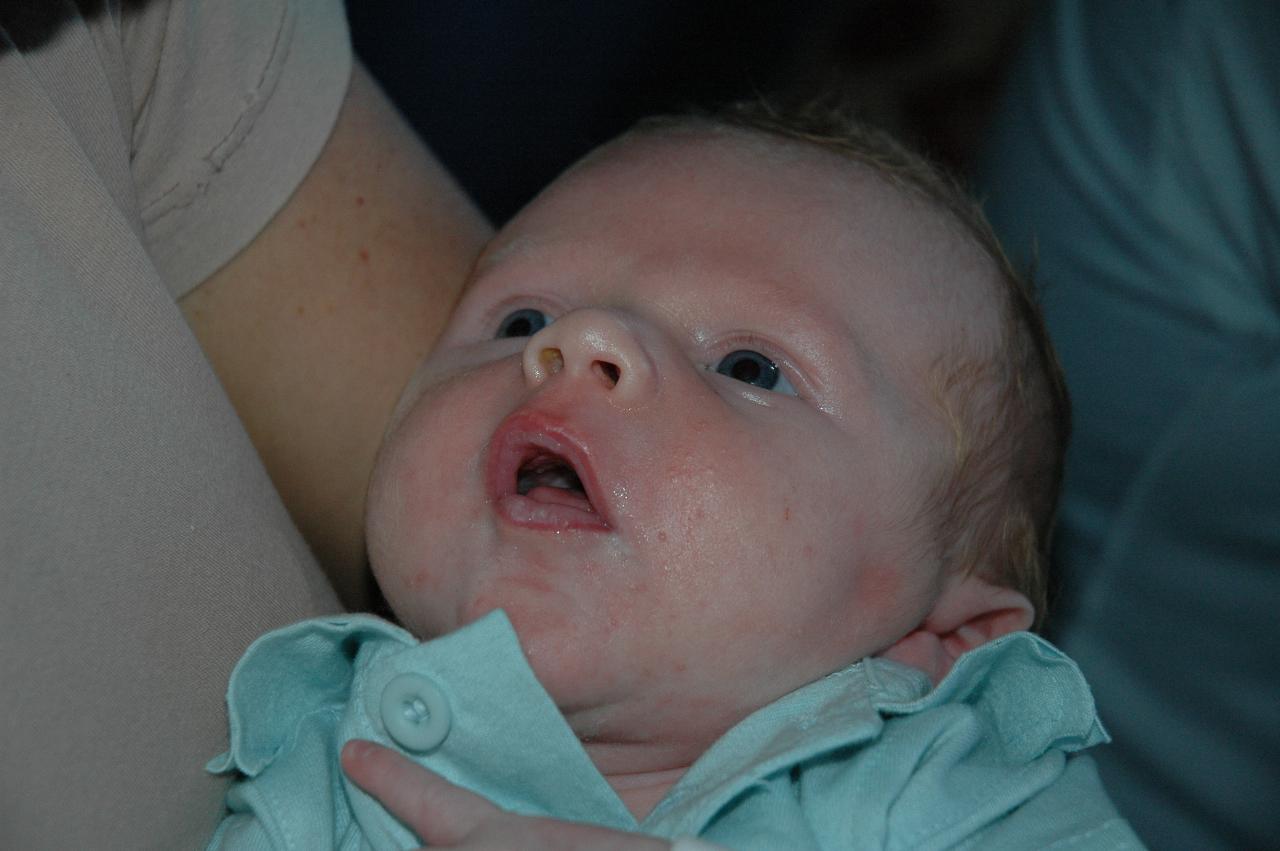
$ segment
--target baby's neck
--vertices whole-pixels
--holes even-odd
[[[596,742],[583,742],[587,753],[623,803],[638,821],[642,821],[664,797],[688,769],[691,762],[661,748],[633,743],[623,744]]]
[[[622,802],[638,821],[643,821],[687,770],[682,768],[642,774],[633,774],[605,776]]]

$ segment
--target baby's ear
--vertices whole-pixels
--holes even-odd
[[[945,676],[957,658],[967,651],[1008,633],[1029,628],[1034,620],[1034,608],[1026,596],[1014,589],[994,584],[976,575],[953,574],[948,576],[932,610],[917,628],[879,655],[924,671],[935,684]]]

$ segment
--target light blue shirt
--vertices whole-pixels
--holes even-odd
[[[882,659],[866,659],[785,696],[735,725],[698,760],[645,819],[638,823],[596,768],[529,667],[506,615],[497,611],[452,634],[424,643],[390,623],[366,616],[316,619],[276,631],[256,640],[236,667],[228,691],[231,745],[208,769],[241,774],[226,798],[230,812],[211,842],[215,848],[402,849],[418,847],[411,833],[344,778],[337,759],[343,743],[364,737],[400,750],[435,772],[513,812],[591,823],[668,838],[695,836],[733,848],[1138,848],[1139,843],[1104,794],[1089,759],[1069,754],[1106,740],[1087,686],[1073,662],[1040,638],[1019,632],[963,656],[937,689],[919,671]]]

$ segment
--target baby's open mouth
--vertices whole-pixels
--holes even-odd
[[[522,412],[509,418],[495,432],[488,451],[487,486],[490,499],[501,517],[518,526],[542,530],[607,530],[611,528],[597,496],[600,492],[594,480],[591,456],[584,444],[555,421],[534,412]]]
[[[516,494],[526,496],[538,502],[571,506],[594,513],[594,509],[578,475],[571,464],[560,456],[550,453],[539,453],[522,464],[518,470],[516,478]]]

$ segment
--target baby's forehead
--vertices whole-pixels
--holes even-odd
[[[812,208],[836,215],[850,230],[850,238],[867,231],[883,230],[887,236],[910,239],[929,258],[948,252],[967,254],[982,265],[988,260],[957,215],[935,200],[908,175],[874,166],[874,156],[855,157],[832,146],[751,129],[713,124],[694,124],[633,131],[591,152],[552,184],[551,189],[589,189],[594,182],[607,182],[615,192],[662,186],[665,192],[684,183],[709,186],[719,182],[718,192],[741,201],[739,211],[744,217]]]
[[[999,294],[995,264],[954,216],[929,198],[880,174],[870,166],[819,146],[734,127],[694,125],[634,132],[595,151],[560,178],[505,228],[480,264],[483,268],[548,242],[574,240],[586,255],[606,242],[613,255],[659,248],[688,262],[713,261],[719,268],[694,280],[700,290],[733,300],[737,281],[757,270],[772,277],[779,291],[791,297],[777,303],[779,310],[833,310],[851,315],[860,328],[889,349],[908,336],[920,350],[916,359],[934,357],[961,332],[967,337],[987,336]],[[927,335],[907,332],[928,327]]]
[[[669,200],[674,208],[684,203],[679,190],[696,179],[712,197],[733,199],[727,214],[747,221],[774,216],[790,243],[810,253],[844,257],[850,282],[879,270],[896,272],[882,278],[901,287],[910,280],[921,285],[914,294],[922,303],[936,301],[951,313],[965,308],[981,311],[1000,301],[997,265],[957,214],[899,175],[881,171],[867,162],[822,145],[739,127],[695,124],[632,133],[595,151],[564,177],[588,186],[599,179],[615,192],[676,190]]]

